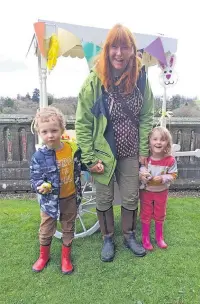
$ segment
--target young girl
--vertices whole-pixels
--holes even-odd
[[[36,151],[32,157],[30,169],[31,173],[31,183],[34,190],[38,193],[41,212],[41,221],[39,234],[40,248],[40,254],[39,258],[32,267],[33,271],[38,272],[42,271],[47,264],[50,258],[50,247],[53,235],[55,234],[58,215],[61,224],[63,245],[62,245],[61,268],[63,274],[70,274],[73,270],[73,266],[71,262],[71,246],[74,235],[74,224],[77,213],[77,207],[81,200],[81,190],[80,175],[81,171],[80,158],[80,152],[74,142],[65,141],[61,142],[61,137],[64,131],[65,125],[65,120],[63,114],[57,109],[53,107],[46,107],[39,110],[36,115],[34,121],[34,128],[41,138],[44,145]]]
[[[155,234],[157,245],[161,248],[167,248],[167,244],[164,242],[163,235],[163,226],[166,214],[166,209],[168,194],[168,189],[171,182],[176,179],[177,175],[177,166],[175,158],[171,155],[172,145],[172,140],[171,136],[169,132],[166,128],[162,127],[155,127],[151,132],[149,136],[150,151],[150,155],[148,159],[148,166],[147,168],[143,166],[140,169],[140,179],[142,182],[142,186],[140,192],[140,200],[141,208],[140,215],[142,226],[142,239],[143,247],[147,250],[153,250],[153,247],[150,241],[150,226],[152,218],[155,222]]]

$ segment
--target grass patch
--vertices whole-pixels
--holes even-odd
[[[34,304],[39,303],[46,304],[80,304],[119,304],[200,304],[200,221],[199,217],[200,211],[200,203],[198,198],[169,198],[167,219],[165,225],[165,239],[169,246],[167,250],[161,250],[155,246],[153,253],[149,253],[143,258],[138,258],[132,255],[130,251],[123,247],[120,225],[120,208],[115,206],[116,228],[116,233],[115,237],[117,249],[115,260],[111,263],[100,262],[101,236],[99,232],[87,238],[75,240],[73,246],[73,260],[75,267],[74,275],[66,276],[62,275],[60,271],[60,259],[61,241],[54,238],[52,244],[52,258],[47,268],[41,273],[34,273],[30,270],[33,263],[37,258],[39,249],[38,238],[38,230],[40,221],[38,204],[34,201],[14,200],[0,200],[0,304]],[[152,224],[152,242],[154,246],[154,229]],[[138,221],[138,235],[140,239],[140,225]]]

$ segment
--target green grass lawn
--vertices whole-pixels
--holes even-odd
[[[99,232],[87,238],[74,240],[73,259],[75,267],[75,273],[69,276],[62,275],[60,271],[60,261],[61,241],[54,238],[52,245],[52,258],[47,268],[41,273],[33,273],[31,269],[32,263],[37,259],[39,246],[38,241],[38,230],[40,221],[38,204],[34,201],[14,200],[0,200],[0,303],[5,304],[58,304],[80,304],[113,304],[188,304],[200,304],[200,200],[196,198],[169,198],[167,219],[165,225],[165,239],[169,246],[167,250],[162,250],[156,247],[152,253],[148,253],[144,258],[137,258],[128,250],[123,247],[120,226],[120,216],[119,207],[115,208],[116,222],[116,242],[117,250],[115,260],[111,263],[104,263],[100,261],[101,236]],[[138,234],[140,237],[140,226],[138,221]],[[154,229],[152,229],[152,240],[154,235]]]

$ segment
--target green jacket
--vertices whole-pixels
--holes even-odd
[[[82,152],[81,157],[83,163],[90,167],[91,167],[97,163],[100,158],[104,165],[104,173],[102,174],[93,173],[94,179],[101,183],[108,185],[116,167],[116,158],[114,136],[108,117],[108,110],[104,101],[104,94],[102,94],[102,84],[95,71],[91,71],[88,77],[84,83],[79,94],[78,101],[75,126],[77,142]],[[139,154],[142,156],[148,156],[149,149],[148,146],[148,135],[153,125],[153,117],[154,99],[148,80],[146,80],[146,85],[145,89],[143,106],[140,113],[139,138],[140,139],[139,148]]]

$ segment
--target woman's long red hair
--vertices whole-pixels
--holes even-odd
[[[111,89],[115,85],[120,85],[120,91],[125,94],[128,94],[132,92],[135,85],[137,81],[139,70],[141,66],[141,62],[139,57],[137,55],[137,49],[135,39],[133,35],[129,29],[120,24],[117,24],[110,30],[107,36],[105,43],[101,52],[97,58],[95,68],[99,77],[100,77],[102,83],[107,90]],[[133,48],[133,54],[130,58],[129,62],[125,70],[118,81],[114,84],[112,73],[112,67],[109,58],[109,49],[111,45],[126,45]]]

